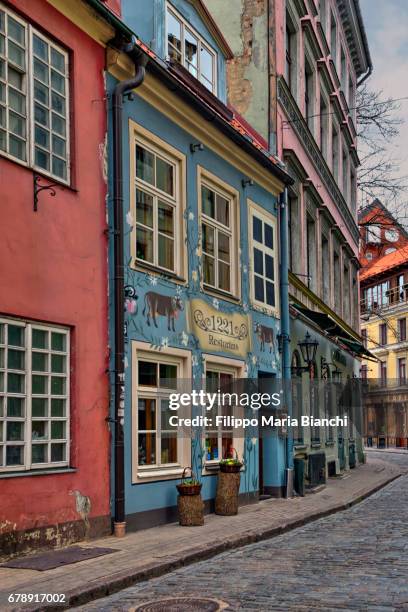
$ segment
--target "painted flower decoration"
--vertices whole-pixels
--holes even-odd
[[[191,221],[193,221],[195,217],[193,212],[191,210],[188,215],[188,219]]]
[[[253,446],[256,446],[257,442],[257,438],[255,437],[254,437],[251,439]]]
[[[193,270],[192,273],[192,279],[195,283],[198,279],[198,274],[197,270]]]
[[[184,345],[182,346],[187,346],[188,344],[189,337],[187,333],[183,331],[181,335],[181,343]]]
[[[127,298],[125,301],[125,309],[128,313],[133,315],[134,314],[137,312],[137,301],[132,298]]]
[[[194,355],[193,354],[192,361],[192,366],[194,367],[198,366],[198,360],[196,356]]]
[[[248,269],[247,265],[243,265],[242,270],[243,268],[243,273],[246,274],[247,274],[248,270]]]
[[[243,308],[244,312],[248,312],[248,305],[245,301],[243,304]]]
[[[151,275],[148,275],[148,278],[150,285],[155,286],[157,285],[157,278],[153,275],[149,274]]]
[[[253,355],[252,358],[252,362],[255,366],[257,363],[257,359],[256,355]]]
[[[164,348],[168,348],[169,344],[169,339],[166,337],[165,337],[161,339],[161,347]]]
[[[126,220],[127,224],[131,227],[133,227],[134,223],[134,221],[133,216],[131,211],[128,211],[126,215]]]
[[[214,308],[217,310],[219,309],[219,300],[217,298],[213,298],[212,303]]]
[[[201,248],[199,247],[197,247],[195,251],[195,253],[197,257],[201,257]]]

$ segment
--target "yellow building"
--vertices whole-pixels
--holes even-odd
[[[408,394],[407,373],[408,351],[407,330],[408,308],[408,246],[403,246],[377,259],[360,273],[361,299],[361,332],[367,348],[378,359],[377,363],[362,360],[361,378],[366,379],[364,398],[365,441],[368,446],[384,447],[389,446],[408,447]]]

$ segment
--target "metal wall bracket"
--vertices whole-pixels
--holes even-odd
[[[38,209],[38,196],[40,192],[46,190],[50,191],[50,195],[55,198],[56,192],[54,188],[60,185],[57,183],[52,183],[45,185],[40,185],[40,181],[44,180],[42,176],[35,174],[33,176],[34,200],[34,205],[33,209],[36,213]]]

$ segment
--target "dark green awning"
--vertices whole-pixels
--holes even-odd
[[[363,344],[357,341],[342,337],[338,337],[339,341],[346,345],[347,347],[359,356],[360,356],[373,361],[378,361],[377,357],[367,349],[365,348]]]
[[[357,340],[352,336],[330,316],[324,313],[314,311],[303,306],[292,303],[291,305],[300,313],[316,324],[317,326],[331,338],[336,338],[350,350],[359,356],[378,361],[378,360],[371,352],[366,349],[362,343]]]

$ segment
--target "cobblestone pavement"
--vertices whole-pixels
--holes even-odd
[[[408,612],[408,456],[389,453],[385,460],[394,462],[404,469],[404,475],[366,500],[350,509],[317,521],[278,537],[223,554],[126,589],[112,596],[81,607],[76,610],[105,612],[129,610],[145,602],[169,597],[191,596],[216,598],[228,604],[228,610],[262,611],[305,610],[355,610],[379,612],[395,610]]]

